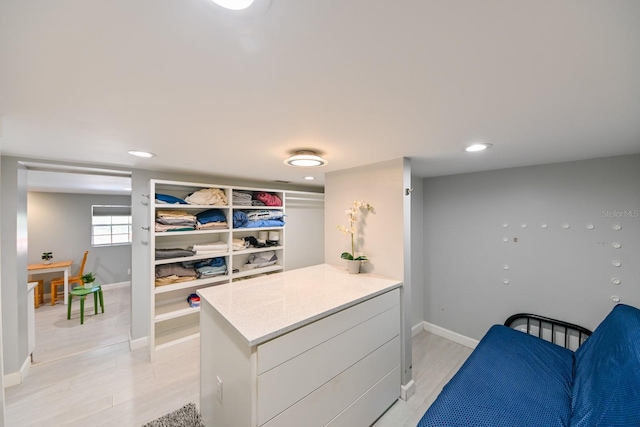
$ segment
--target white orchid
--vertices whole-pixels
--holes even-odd
[[[351,243],[352,249],[351,253],[345,252],[341,253],[341,258],[349,260],[355,260],[366,261],[367,257],[363,255],[355,257],[355,241],[354,237],[357,232],[357,215],[360,210],[364,209],[367,211],[373,212],[374,208],[371,204],[363,200],[355,200],[351,208],[344,210],[349,222],[349,226],[338,226],[337,228],[344,234],[351,234]]]

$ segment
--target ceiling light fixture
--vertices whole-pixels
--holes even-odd
[[[232,10],[243,10],[251,6],[254,0],[213,0],[216,4],[224,8]]]
[[[297,151],[296,153],[285,160],[284,163],[291,166],[300,167],[317,167],[327,165],[328,161],[317,155],[316,152],[307,150]]]
[[[149,158],[154,157],[157,155],[156,154],[148,152],[135,150],[130,150],[132,151],[128,151],[128,154],[135,156],[145,158]]]
[[[489,143],[476,143],[466,147],[465,150],[467,152],[477,152],[485,150],[493,146]]]
[[[305,176],[304,179],[307,180],[313,180],[316,178],[312,176]]]

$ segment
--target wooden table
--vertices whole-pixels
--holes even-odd
[[[63,272],[64,276],[64,304],[68,304],[68,299],[69,283],[68,281],[69,277],[70,267],[73,263],[73,260],[54,262],[48,264],[39,263],[37,264],[28,264],[28,273],[31,275],[36,275],[55,272]]]

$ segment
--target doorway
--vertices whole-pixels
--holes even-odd
[[[84,312],[84,324],[80,320],[80,302],[75,298],[71,303],[71,317],[67,320],[67,306],[62,300],[52,303],[51,280],[62,275],[58,272],[30,276],[29,280],[43,280],[43,301],[34,311],[32,326],[36,341],[31,349],[32,364],[45,363],[79,353],[129,341],[131,310],[131,243],[123,240],[121,234],[113,237],[113,242],[104,235],[97,239],[95,235],[103,232],[111,226],[105,226],[105,216],[111,211],[103,207],[116,207],[112,217],[126,217],[126,211],[131,205],[131,173],[127,172],[46,164],[27,163],[27,206],[28,264],[41,263],[43,253],[53,253],[52,261],[73,261],[68,275],[78,275],[84,251],[89,251],[83,273],[93,272],[104,293],[104,314],[99,310],[95,315],[93,298],[89,296],[86,300]],[[110,228],[119,232],[128,225],[130,235],[131,220],[126,224],[119,220]],[[78,284],[70,284],[70,289]]]

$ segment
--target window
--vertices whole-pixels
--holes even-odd
[[[132,240],[132,226],[131,207],[120,205],[92,205],[92,246],[110,246],[130,244]]]

